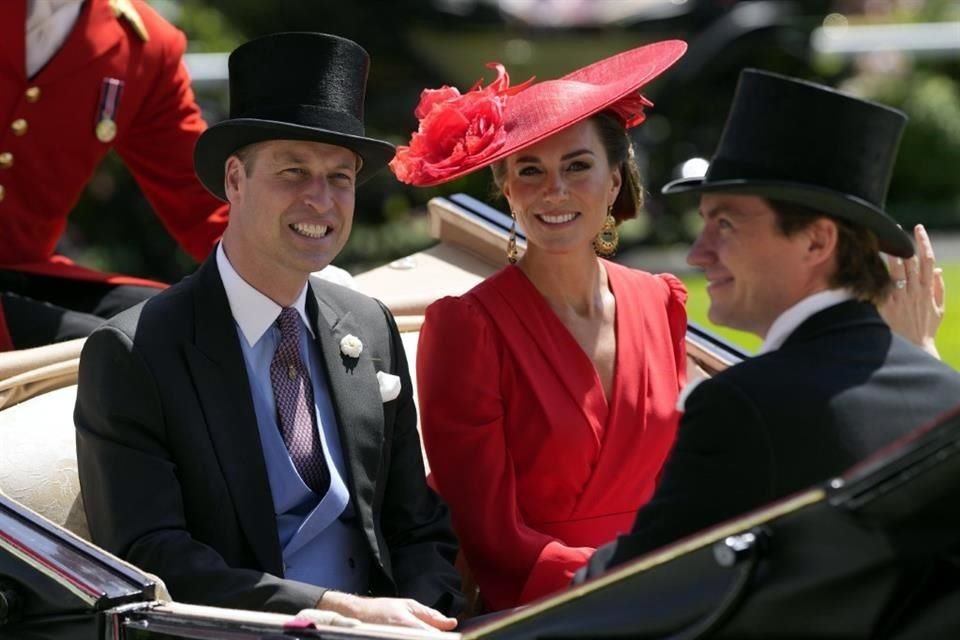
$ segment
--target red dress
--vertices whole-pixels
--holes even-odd
[[[616,364],[610,405],[593,363],[520,269],[509,266],[460,298],[444,298],[429,306],[419,340],[417,366],[422,432],[435,486],[449,504],[455,528],[486,607],[493,611],[518,605],[566,587],[597,546],[631,530],[637,509],[650,499],[661,467],[673,443],[677,424],[676,399],[685,379],[686,290],[677,278],[667,275],[654,276],[603,261],[616,302]]]

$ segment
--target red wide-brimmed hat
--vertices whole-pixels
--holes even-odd
[[[497,70],[497,78],[484,88],[480,82],[463,95],[454,87],[424,90],[415,113],[421,124],[408,145],[399,147],[389,166],[400,181],[417,186],[430,186],[450,181],[491,164],[604,110],[614,111],[628,129],[644,121],[644,108],[653,105],[638,91],[677,61],[686,52],[687,44],[677,39],[650,44],[606,58],[557,79],[533,83],[532,79],[515,87],[510,87],[508,74],[502,65],[493,63],[486,65]]]

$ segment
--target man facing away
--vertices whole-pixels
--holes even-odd
[[[911,240],[882,210],[905,117],[900,112],[811,83],[748,69],[742,74],[718,150],[704,179],[679,180],[664,187],[664,194],[699,193],[703,229],[688,255],[688,262],[704,270],[710,299],[709,318],[715,323],[753,333],[764,338],[760,353],[681,393],[682,418],[676,442],[653,499],[638,514],[632,533],[598,550],[579,578],[590,577],[641,554],[831,478],[916,427],[952,408],[960,398],[960,375],[897,335],[882,320],[875,305],[905,281],[892,281],[879,252],[907,258],[914,254]]]
[[[325,34],[291,33],[263,37],[239,47],[230,57],[231,118],[208,129],[196,144],[195,165],[202,184],[231,206],[223,242],[194,275],[107,323],[88,339],[81,360],[76,414],[78,461],[86,510],[94,542],[164,579],[174,599],[211,605],[292,612],[307,608],[325,609],[370,622],[450,629],[462,601],[452,561],[457,549],[445,506],[425,483],[407,362],[394,320],[383,304],[332,283],[309,280],[309,274],[329,264],[346,243],[353,217],[356,184],[384,166],[393,153],[391,144],[364,136],[363,103],[369,57],[355,42]]]

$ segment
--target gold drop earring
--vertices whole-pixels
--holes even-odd
[[[619,236],[616,221],[612,213],[613,204],[608,206],[608,211],[600,231],[594,240],[594,250],[597,255],[603,257],[612,257],[617,251],[619,240]]]
[[[508,238],[506,253],[509,264],[516,264],[518,258],[519,252],[516,239],[516,216],[513,210],[511,210],[511,214],[512,222]]]

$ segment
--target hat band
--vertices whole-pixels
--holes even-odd
[[[705,176],[705,182],[748,179],[769,180],[776,180],[785,178],[769,166],[762,166],[725,157],[712,160]],[[795,176],[790,178],[795,181]]]
[[[257,105],[255,109],[244,111],[238,108],[237,113],[231,112],[231,119],[256,119],[279,122],[301,126],[328,130],[354,136],[365,136],[365,129],[362,122],[350,114],[340,111],[309,104],[286,104],[284,105]]]
[[[870,193],[870,186],[856,183],[857,176],[836,175],[824,176],[798,174],[796,170],[780,170],[776,167],[762,166],[725,157],[720,157],[712,161],[704,178],[704,184],[733,180],[782,181],[845,193],[856,197],[882,208],[884,197],[875,193]]]

